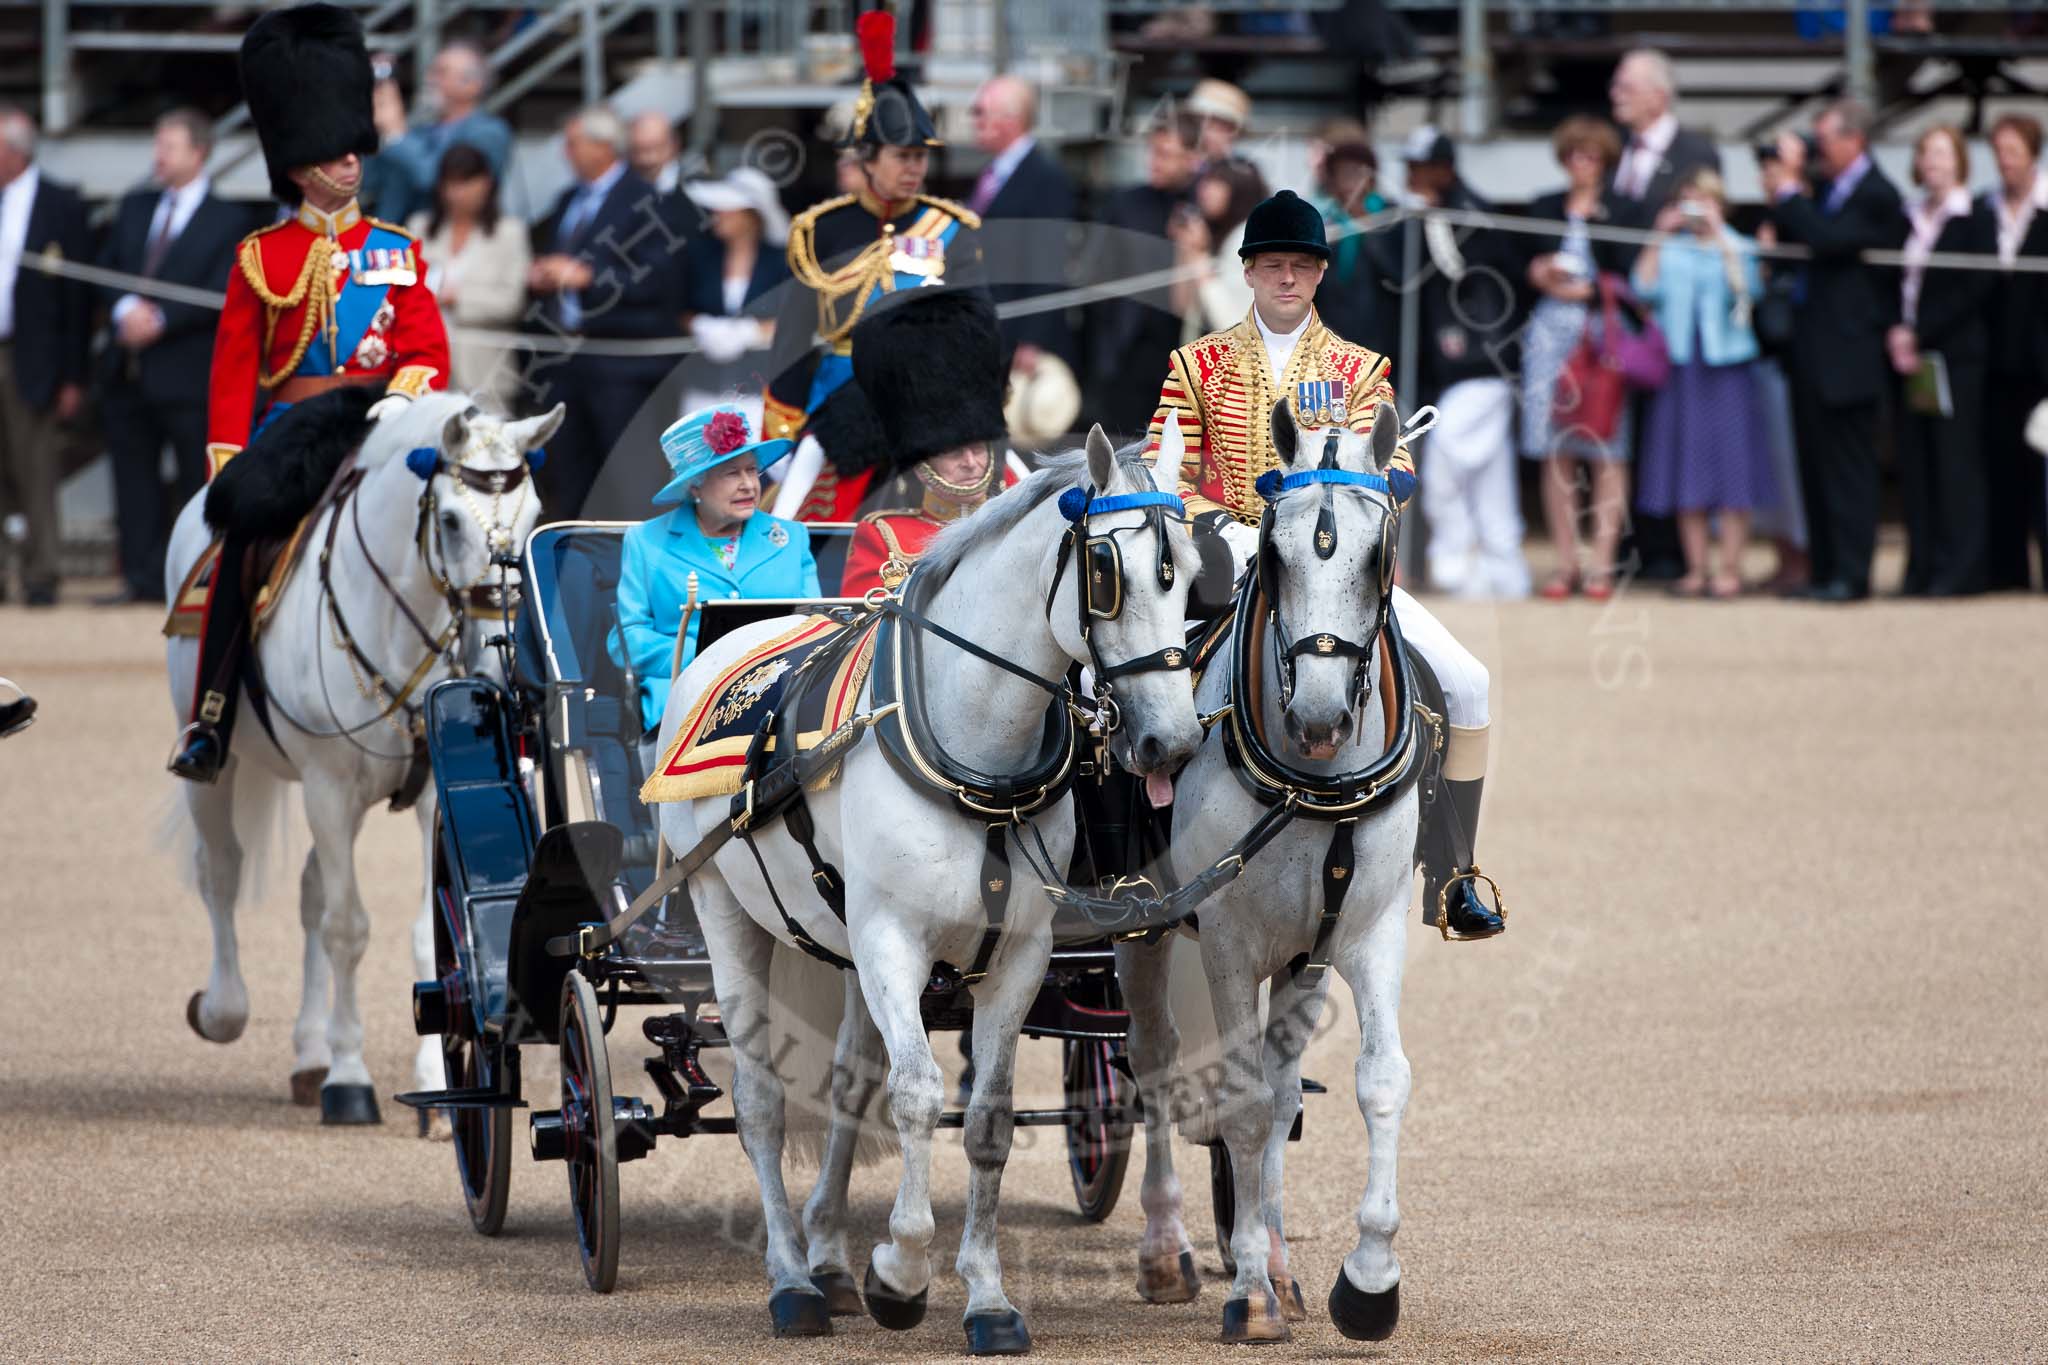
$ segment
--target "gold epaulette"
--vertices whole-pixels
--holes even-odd
[[[979,229],[981,222],[980,216],[968,207],[952,200],[920,193],[916,197],[919,202],[929,207],[936,208],[949,214],[958,220],[968,229]]]
[[[809,288],[819,289],[824,281],[824,274],[816,259],[812,245],[817,220],[825,214],[857,202],[857,195],[845,194],[818,203],[791,218],[786,257],[793,274]]]
[[[416,242],[420,240],[419,236],[402,226],[385,220],[366,216],[364,221],[373,226],[403,237],[409,242]]]

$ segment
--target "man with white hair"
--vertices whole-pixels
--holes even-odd
[[[83,411],[88,347],[87,291],[81,284],[31,267],[28,257],[80,260],[87,256],[87,227],[82,202],[74,190],[42,176],[36,163],[37,129],[27,112],[0,104],[0,525],[18,515],[26,524],[20,571],[25,598],[29,606],[54,606],[58,580],[58,425]],[[14,539],[0,530],[0,553],[10,552]],[[0,599],[6,592],[5,565],[0,563]]]
[[[1721,169],[1717,147],[1706,135],[1680,127],[1674,112],[1675,80],[1671,63],[1663,52],[1645,48],[1626,53],[1616,67],[1609,91],[1614,118],[1628,138],[1614,171],[1607,200],[1617,226],[1648,230],[1681,183],[1701,168]],[[1677,579],[1684,570],[1673,520],[1636,513],[1630,528],[1632,544],[1628,552],[1639,576],[1651,580]],[[1625,243],[1618,262],[1624,270],[1631,266],[1639,247]],[[1649,425],[1639,419],[1632,426],[1638,434]]]
[[[627,134],[624,122],[606,106],[594,105],[574,113],[563,129],[563,151],[575,178],[533,233],[536,257],[529,271],[528,288],[539,300],[548,333],[565,338],[636,340],[675,337],[679,331],[682,240],[675,233],[655,188],[634,174],[626,160]],[[662,356],[585,355],[573,350],[565,355],[542,353],[531,366],[531,377],[568,405],[566,418],[536,479],[550,517],[574,517],[629,424],[664,378],[670,362]]]
[[[991,281],[991,295],[996,305],[1029,299],[1065,285],[1071,252],[1070,233],[1077,219],[1075,188],[1065,169],[1033,137],[1038,105],[1036,90],[1019,76],[999,75],[986,82],[976,94],[971,110],[976,146],[991,159],[978,176],[966,206],[983,219],[983,252],[1009,278]],[[1078,360],[1074,338],[1062,311],[1045,311],[1004,320],[999,327],[1017,377],[1028,380],[1047,353],[1071,368]]]
[[[665,195],[677,191],[686,177],[685,161],[674,123],[659,109],[647,109],[633,116],[628,124],[628,161],[634,173]]]
[[[1615,170],[1610,192],[1621,219],[1631,226],[1648,227],[1679,185],[1700,167],[1720,168],[1718,149],[1707,135],[1680,127],[1674,111],[1676,93],[1673,67],[1664,53],[1653,49],[1638,49],[1625,54],[1617,66],[1609,90],[1613,116],[1628,138]]]
[[[458,40],[445,44],[432,60],[425,75],[422,104],[428,117],[408,129],[404,99],[389,72],[389,58],[377,58],[379,77],[372,99],[376,126],[385,143],[370,167],[364,194],[375,214],[402,223],[417,211],[431,206],[441,158],[453,144],[468,143],[483,153],[494,176],[502,182],[514,139],[508,123],[481,107],[489,86],[489,63],[482,49],[470,41]]]

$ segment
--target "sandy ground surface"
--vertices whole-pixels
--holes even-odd
[[[1340,1339],[1322,1311],[1363,1185],[1365,1131],[1349,1090],[1356,1040],[1346,1003],[1308,1061],[1334,1093],[1312,1098],[1289,1172],[1292,1251],[1313,1310],[1280,1358],[1416,1360],[2015,1360],[2047,1353],[2048,919],[2040,913],[2047,619],[2038,598],[1829,611],[1773,603],[1679,604],[1638,589],[1609,606],[1446,608],[1447,619],[1495,667],[1498,735],[1484,858],[1513,898],[1507,938],[1459,947],[1412,935],[1403,1023],[1415,1081],[1401,1156],[1405,1316],[1392,1342],[1367,1348]],[[925,1326],[900,1337],[857,1319],[828,1341],[785,1345],[769,1339],[752,1179],[733,1140],[674,1142],[623,1172],[625,1242],[618,1293],[601,1299],[582,1287],[560,1168],[518,1164],[505,1236],[486,1242],[468,1229],[446,1146],[421,1143],[395,1105],[380,1130],[324,1131],[286,1096],[299,950],[290,876],[240,919],[254,1019],[232,1047],[199,1042],[181,1017],[209,962],[207,919],[155,838],[172,786],[159,767],[171,733],[153,614],[0,611],[0,669],[39,695],[43,719],[0,747],[0,1209],[0,1358],[887,1360],[957,1356],[962,1287],[942,1273]],[[1213,1357],[1221,1301],[1202,1150],[1180,1148],[1207,1289],[1195,1305],[1150,1309],[1133,1297],[1138,1175],[1106,1225],[1078,1221],[1056,1133],[1021,1137],[1007,1180],[1002,1239],[1009,1286],[1047,1358],[1134,1361]],[[410,1084],[408,925],[419,869],[411,819],[376,814],[358,849],[375,926],[365,977],[371,1064],[385,1096]],[[949,1268],[960,1226],[965,1166],[956,1135],[943,1135],[935,1166],[939,1264]],[[885,1223],[893,1168],[857,1175],[858,1247]],[[1027,1043],[1021,1104],[1055,1099],[1057,1048]],[[553,1070],[535,1059],[527,1093],[551,1094]]]

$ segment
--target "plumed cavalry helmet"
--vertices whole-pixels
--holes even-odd
[[[941,287],[908,291],[897,301],[860,321],[853,334],[853,377],[887,437],[891,467],[900,471],[936,454],[978,441],[1000,444],[1008,432],[1003,407],[1006,378],[1002,346],[991,301],[979,291]]]
[[[857,147],[865,153],[881,146],[912,147],[941,147],[932,117],[895,67],[896,20],[885,8],[861,14],[856,22],[856,33],[865,73],[843,146]]]
[[[250,27],[241,44],[238,64],[241,84],[263,151],[273,194],[288,206],[298,204],[302,194],[287,176],[292,169],[322,163],[355,152],[366,157],[378,152],[379,138],[372,116],[372,72],[361,25],[353,13],[334,4],[315,3],[267,11]]]

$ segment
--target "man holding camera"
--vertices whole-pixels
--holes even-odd
[[[1807,141],[1786,133],[1760,168],[1769,203],[1768,214],[1782,241],[1806,246],[1813,257],[1801,270],[1792,359],[1796,441],[1809,530],[1811,565],[1810,600],[1839,603],[1867,598],[1879,507],[1876,435],[1880,403],[1888,382],[1883,337],[1897,318],[1899,290],[1860,258],[1864,251],[1899,247],[1907,225],[1898,190],[1878,171],[1867,150],[1872,111],[1859,101],[1847,98],[1827,107],[1814,122],[1811,180]]]

